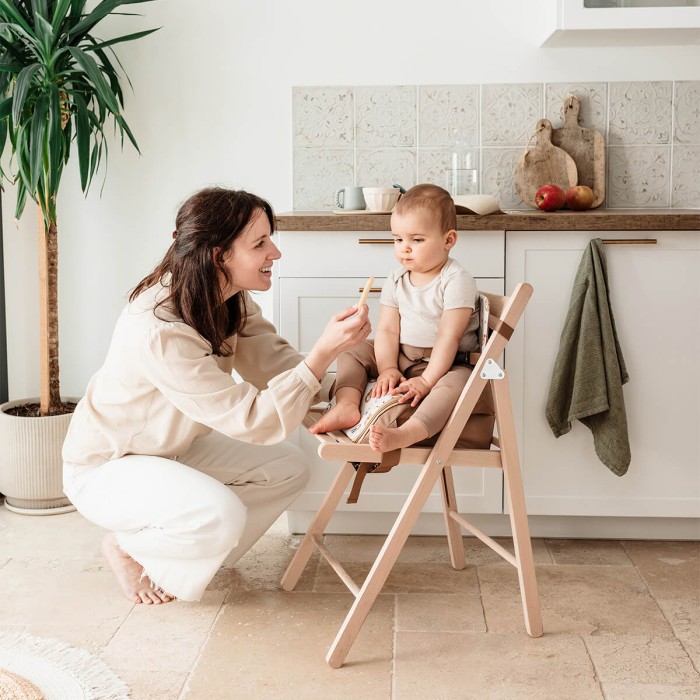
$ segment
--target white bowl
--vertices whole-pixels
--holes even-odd
[[[363,194],[366,204],[367,210],[377,212],[391,212],[399,197],[400,193],[399,189],[395,188],[367,187],[363,187]]]

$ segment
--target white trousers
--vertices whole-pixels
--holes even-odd
[[[250,445],[213,432],[207,436],[195,441],[187,453],[175,459],[144,455],[129,455],[95,467],[64,465],[64,492],[81,514],[98,525],[114,532],[119,546],[142,566],[153,583],[180,600],[198,601],[225,558],[232,564],[251,547],[300,493],[308,480],[307,460],[298,448],[287,442],[269,446]]]

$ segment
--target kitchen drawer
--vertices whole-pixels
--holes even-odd
[[[391,232],[300,232],[284,231],[277,233],[275,237],[282,254],[281,260],[277,263],[279,277],[357,277],[361,278],[386,276],[388,272],[399,266],[394,254]],[[451,252],[451,256],[458,260],[474,277],[491,278],[504,277],[504,231],[461,231],[458,236],[458,242]]]

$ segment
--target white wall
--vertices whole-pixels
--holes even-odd
[[[59,199],[61,363],[63,395],[80,395],[105,354],[114,321],[130,288],[153,267],[168,247],[177,205],[194,190],[212,183],[245,188],[269,199],[279,213],[292,207],[291,92],[292,85],[445,84],[617,80],[700,80],[700,46],[551,49],[537,48],[546,3],[538,0],[463,1],[425,0],[357,0],[346,4],[315,0],[163,0],[137,7],[145,18],[116,18],[104,33],[124,33],[161,25],[156,35],[116,48],[135,88],[127,96],[125,115],[141,146],[141,157],[128,144],[122,154],[117,143],[112,144],[108,174],[101,197],[99,180],[85,200],[80,191],[76,168],[66,170]],[[10,186],[3,193],[10,399],[25,398],[38,392],[38,376],[35,211],[29,205],[17,230],[13,222],[14,194]],[[262,296],[263,309],[271,309],[270,294]]]

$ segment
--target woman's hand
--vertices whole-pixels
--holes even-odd
[[[392,395],[403,394],[399,400],[399,403],[404,403],[411,401],[411,406],[414,407],[418,405],[422,399],[430,393],[432,387],[421,377],[415,377],[404,381],[391,391]]]
[[[364,304],[358,308],[353,306],[333,316],[316,342],[306,358],[306,364],[320,381],[327,369],[340,353],[362,342],[368,338],[371,332],[371,324],[368,317],[368,306]]]
[[[379,374],[376,381],[376,385],[371,393],[372,397],[381,397],[391,392],[396,386],[405,381],[405,378],[397,368],[392,368],[381,371]]]

